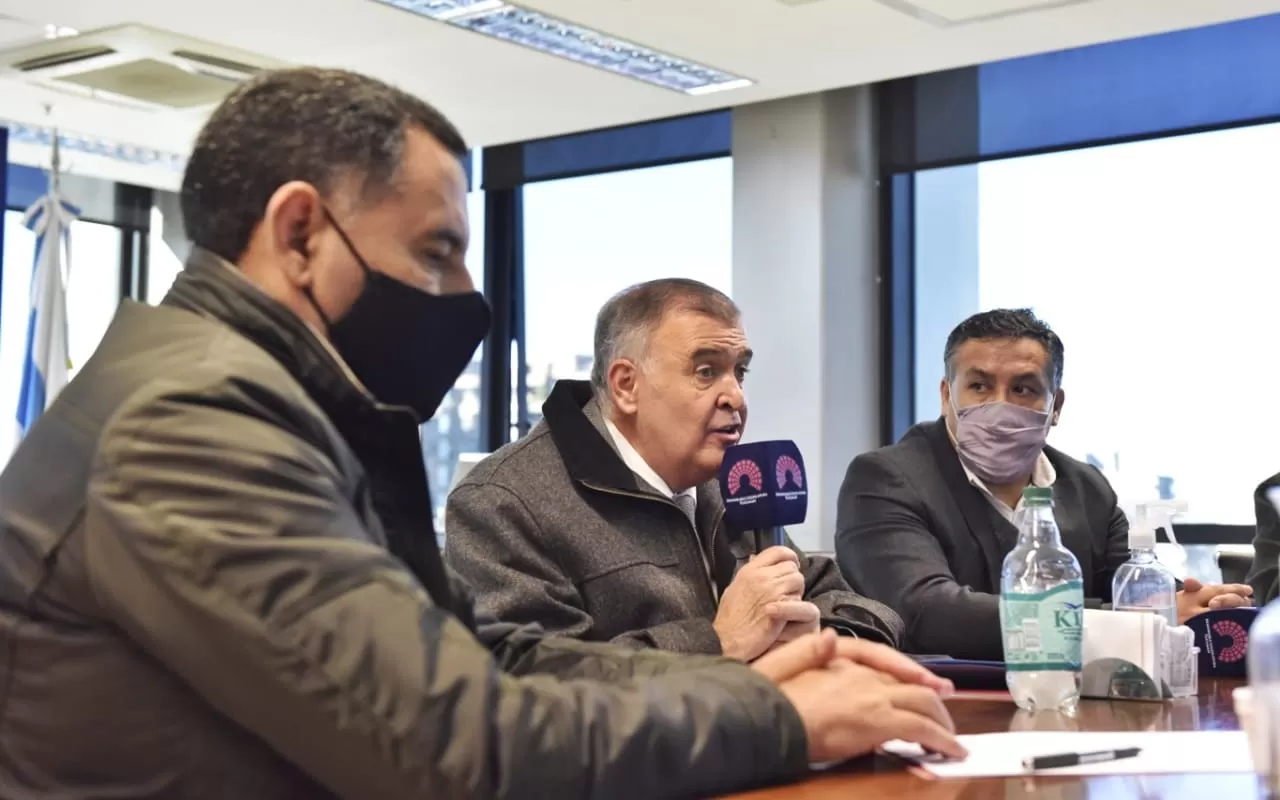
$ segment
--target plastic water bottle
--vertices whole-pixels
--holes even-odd
[[[1249,719],[1240,719],[1254,745],[1253,750],[1261,755],[1262,764],[1255,763],[1255,768],[1264,778],[1270,797],[1280,796],[1280,598],[1272,601],[1259,613],[1249,631],[1249,644],[1247,652],[1248,683],[1251,691]],[[1266,493],[1268,501],[1280,512],[1280,490],[1272,489]],[[1258,736],[1263,740],[1259,743],[1253,743]]]
[[[1261,774],[1270,793],[1264,796],[1280,797],[1280,598],[1268,604],[1257,617],[1249,630],[1248,663],[1248,683],[1251,691],[1249,719],[1241,718],[1242,726],[1246,728],[1255,752],[1255,770]],[[1257,754],[1262,753],[1262,764],[1257,763]]]
[[[1164,617],[1171,628],[1178,626],[1177,598],[1177,585],[1174,573],[1156,558],[1156,528],[1145,507],[1140,506],[1134,524],[1130,527],[1128,541],[1131,554],[1130,560],[1120,566],[1113,577],[1112,588],[1113,609],[1117,611],[1131,611],[1153,613]]]
[[[1078,705],[1081,676],[1084,598],[1081,568],[1075,556],[1063,546],[1053,511],[1052,488],[1030,487],[1024,490],[1022,504],[1014,519],[1019,531],[1017,544],[1004,560],[1001,579],[1000,616],[1009,691],[1018,707],[1029,711],[1056,710],[1072,714]]]

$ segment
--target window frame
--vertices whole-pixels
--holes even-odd
[[[732,111],[724,110],[487,148],[483,150],[481,187],[485,193],[485,291],[495,315],[485,347],[482,383],[482,446],[489,452],[530,431],[531,423],[527,399],[527,374],[525,310],[524,186],[538,182],[632,170],[731,156]]]
[[[1280,67],[1280,50],[1272,44],[1280,33],[1280,13],[1206,27],[1014,59],[885,82],[876,86],[881,224],[882,339],[881,444],[895,443],[915,421],[915,285],[916,175],[925,170],[1280,122],[1280,87],[1265,79]],[[1190,544],[1248,544],[1247,525],[1179,524],[1180,541]]]

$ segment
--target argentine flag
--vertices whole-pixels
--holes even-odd
[[[68,381],[69,364],[66,306],[66,284],[70,269],[69,256],[69,232],[71,223],[80,215],[78,209],[66,202],[54,188],[39,199],[25,213],[24,224],[36,234],[34,262],[31,286],[31,308],[28,323],[25,357],[17,414],[20,438],[25,434]]]

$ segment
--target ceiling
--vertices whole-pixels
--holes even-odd
[[[135,21],[285,61],[353,68],[387,79],[428,99],[452,117],[474,145],[489,145],[695,112],[1087,44],[1197,26],[1280,11],[1280,0],[1084,0],[1054,4],[1051,0],[912,0],[931,8],[963,8],[970,13],[1024,6],[1027,12],[948,28],[895,7],[910,0],[530,0],[529,7],[676,55],[755,79],[752,87],[700,97],[686,96],[490,39],[365,0],[225,0],[198,3],[169,0],[115,0],[96,4],[77,0],[0,0],[0,13],[32,24],[0,20],[0,44],[30,37],[49,23],[85,31]],[[0,118],[36,123],[49,118],[65,129],[176,152],[185,151],[201,121],[199,115],[122,109],[58,95],[8,80],[0,80]]]

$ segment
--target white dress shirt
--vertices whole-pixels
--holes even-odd
[[[696,487],[691,487],[680,493],[673,492],[669,486],[644,459],[624,435],[611,421],[606,419],[605,425],[616,448],[624,463],[638,478],[669,499],[673,499],[678,495],[687,496],[696,500]],[[717,594],[710,562],[705,548],[695,528],[694,534],[698,539],[698,549],[704,563],[704,567],[711,582],[713,592]]]
[[[650,466],[615,425],[610,420],[605,420],[605,424],[619,454],[626,465],[634,474],[661,494],[670,499],[675,497],[677,493],[671,490],[669,486]],[[696,487],[692,487],[679,494],[693,497],[696,501]]]
[[[1023,502],[1020,498],[1016,507],[1012,508],[993,494],[983,481],[964,464],[962,459],[961,464],[970,483],[981,491],[996,510],[1007,520],[1012,523],[1017,510],[1022,508]],[[1043,488],[1051,487],[1056,481],[1056,470],[1042,451],[1036,459],[1031,477],[1031,485],[1036,487]]]

